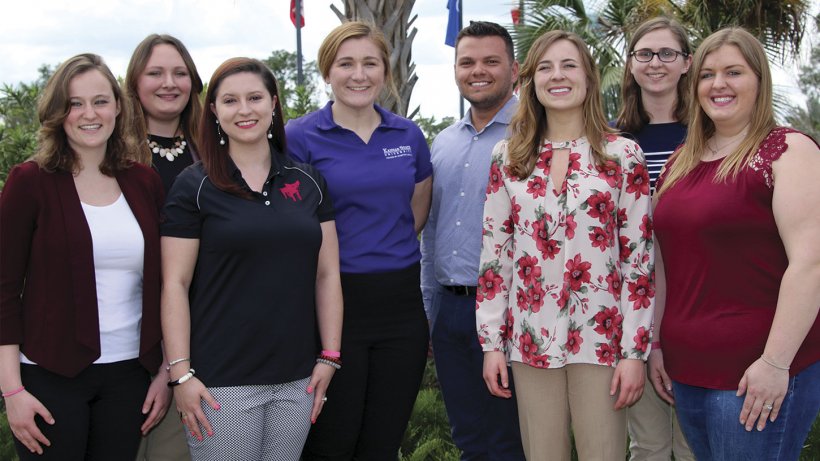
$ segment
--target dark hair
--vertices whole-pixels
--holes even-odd
[[[273,147],[282,153],[286,152],[286,144],[281,102],[275,77],[269,68],[259,60],[245,57],[235,57],[225,61],[216,69],[210,80],[206,94],[205,103],[209,105],[215,103],[219,88],[224,79],[230,76],[241,73],[249,73],[259,76],[272,98],[276,98],[272,128],[273,138],[269,141]],[[222,146],[219,142],[219,136],[217,132],[217,119],[212,110],[203,110],[199,128],[199,145],[201,149],[199,153],[210,180],[217,188],[234,195],[249,198],[250,194],[244,189],[233,181],[229,167],[229,141]]]
[[[504,42],[506,47],[507,53],[511,63],[515,61],[514,50],[514,44],[512,38],[507,30],[498,24],[492,22],[480,21],[471,21],[469,25],[463,28],[457,35],[455,48],[458,49],[458,44],[463,37],[487,37],[496,36],[501,38]]]
[[[127,107],[128,102],[124,99],[118,82],[100,56],[89,53],[83,53],[75,56],[62,63],[48,80],[37,106],[38,118],[41,126],[38,135],[38,148],[33,158],[41,168],[49,172],[62,171],[76,173],[79,168],[77,154],[69,144],[63,125],[70,111],[69,85],[74,78],[90,71],[98,71],[110,84],[114,98],[119,107],[119,112],[115,119],[115,127],[107,142],[105,156],[99,168],[104,175],[112,176],[118,171],[126,169],[135,161],[140,150],[131,133],[130,111]]]
[[[639,131],[650,122],[649,116],[644,109],[641,98],[642,91],[631,72],[633,60],[628,54],[625,63],[621,88],[622,103],[620,112],[616,120],[616,126],[625,132],[632,133]],[[648,33],[658,30],[669,30],[676,39],[684,55],[680,59],[688,60],[692,52],[686,30],[676,20],[661,16],[646,21],[640,24],[631,36],[628,46],[628,53],[632,52],[638,41]],[[678,81],[676,95],[676,103],[673,114],[677,122],[684,124],[688,124],[688,74],[683,74]]]
[[[163,34],[151,34],[138,44],[133,53],[126,72],[124,90],[134,114],[133,118],[136,125],[136,133],[140,141],[144,142],[148,134],[144,114],[138,93],[138,84],[139,78],[145,69],[155,47],[161,44],[166,44],[175,48],[182,58],[191,78],[191,90],[188,103],[180,115],[180,125],[184,136],[194,152],[198,152],[196,142],[198,138],[198,125],[202,110],[202,105],[199,96],[203,89],[203,84],[193,60],[188,51],[181,41],[171,35]]]

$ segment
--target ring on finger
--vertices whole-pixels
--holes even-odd
[[[328,398],[325,396],[322,397],[322,402],[325,403],[323,402],[327,402]]]
[[[768,411],[772,411],[773,409],[773,404],[769,403],[768,404],[764,404],[764,408],[768,410]]]

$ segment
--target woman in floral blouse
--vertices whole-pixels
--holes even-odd
[[[550,31],[539,38],[531,47],[522,69],[520,104],[510,126],[511,138],[495,146],[487,194],[476,316],[479,338],[484,350],[484,377],[491,394],[509,398],[506,358],[512,361],[524,447],[528,459],[570,459],[570,421],[581,460],[623,458],[626,440],[625,408],[640,398],[644,381],[643,361],[648,351],[653,310],[654,286],[649,180],[642,153],[638,145],[611,132],[603,115],[598,70],[580,36],[562,31]]]

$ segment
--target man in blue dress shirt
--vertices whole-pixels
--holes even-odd
[[[518,76],[518,64],[515,60],[513,42],[508,32],[497,23],[474,22],[461,30],[456,39],[455,79],[461,94],[471,105],[465,117],[442,131],[433,141],[431,156],[434,173],[432,205],[427,223],[422,234],[422,286],[425,308],[432,325],[432,341],[434,357],[455,444],[462,452],[461,460],[524,460],[515,399],[494,397],[489,392],[482,378],[483,353],[478,341],[475,322],[475,298],[482,238],[483,211],[492,150],[496,143],[506,136],[506,130],[518,103],[512,91]]]

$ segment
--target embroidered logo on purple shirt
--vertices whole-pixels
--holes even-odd
[[[409,156],[413,156],[412,147],[407,145],[402,145],[404,146],[400,146],[389,148],[382,148],[386,160],[393,159],[401,157]]]

